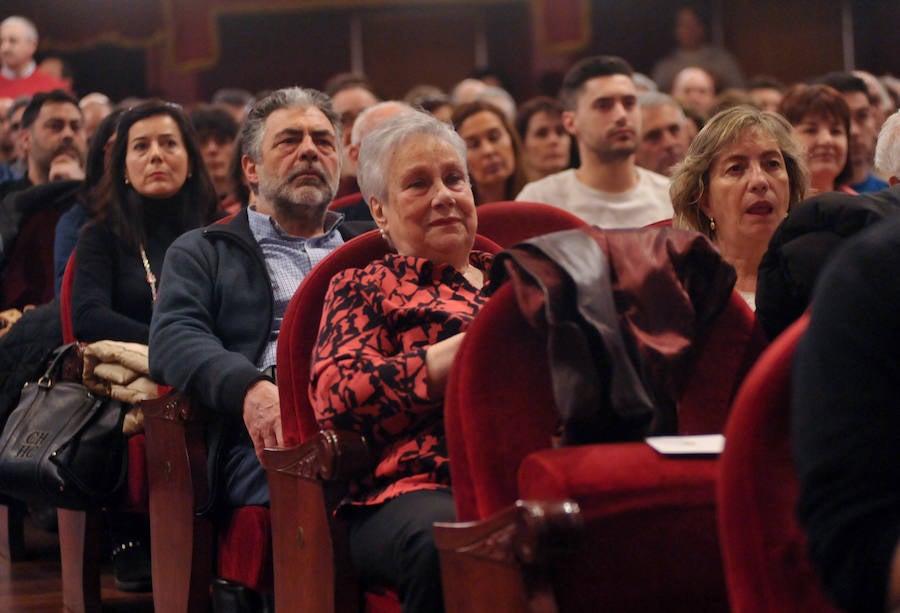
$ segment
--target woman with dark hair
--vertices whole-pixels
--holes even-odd
[[[452,117],[452,124],[465,142],[467,150],[467,162],[476,204],[508,200],[513,200],[526,182],[521,156],[522,148],[517,134],[502,111],[490,103],[480,100],[462,104],[455,108]]]
[[[157,278],[167,249],[180,234],[214,220],[217,204],[216,192],[206,169],[189,122],[179,106],[159,101],[148,101],[127,111],[121,116],[109,156],[108,169],[96,192],[98,196],[95,220],[82,229],[76,246],[75,269],[71,299],[71,313],[75,337],[82,341],[91,342],[105,339],[148,344],[150,318],[156,298]],[[110,513],[109,518],[113,545],[112,556],[116,588],[129,591],[147,591],[150,587],[150,567],[147,517],[125,513]]]
[[[546,96],[538,96],[523,103],[519,108],[515,122],[515,126],[523,146],[523,168],[528,182],[535,181],[570,167],[573,140],[563,126],[562,117],[564,107],[556,100]]]
[[[204,225],[214,219],[217,202],[216,192],[204,164],[191,127],[180,106],[158,101],[149,101],[125,112],[120,120],[110,155],[109,168],[99,187],[96,222],[83,228],[76,247],[76,265],[71,305],[74,333],[79,340],[89,342],[105,339],[147,343],[157,282],[155,273],[161,270],[165,252],[174,239],[187,230]]]
[[[119,109],[114,111],[99,123],[89,145],[86,163],[84,182],[76,198],[76,202],[60,218],[56,225],[54,241],[54,270],[57,296],[59,293],[63,275],[69,258],[76,245],[80,228],[93,217],[95,212],[92,203],[96,202],[96,191],[105,172],[106,167],[107,153],[114,140],[118,121],[125,110]]]
[[[826,85],[818,84],[812,85],[798,84],[788,90],[780,103],[779,111],[794,128],[794,137],[805,149],[806,164],[810,173],[810,194],[832,191],[842,191],[855,194],[848,184],[852,174],[848,151],[850,132],[850,110],[842,95],[836,90]]]

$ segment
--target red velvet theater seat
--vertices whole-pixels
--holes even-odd
[[[806,539],[795,518],[798,488],[790,446],[791,367],[795,350],[808,324],[808,315],[804,315],[781,334],[763,354],[744,382],[735,401],[726,430],[727,442],[720,463],[720,477],[718,490],[719,528],[729,594],[732,610],[739,613],[762,611],[837,611],[826,598],[806,554]]]
[[[521,315],[511,286],[501,288],[471,325],[451,371],[445,403],[445,415],[458,520],[475,524],[440,524],[436,532],[443,562],[462,556],[458,544],[467,542],[460,534],[505,513],[516,500],[570,500],[579,505],[583,523],[580,554],[543,568],[559,611],[609,610],[614,611],[727,611],[728,605],[716,533],[715,504],[716,459],[665,459],[643,443],[609,444],[550,449],[557,423],[545,345]],[[736,388],[765,343],[747,304],[734,292],[727,307],[699,339],[688,381],[678,403],[679,434],[721,433]],[[470,564],[487,572],[498,563],[471,556]],[[470,603],[490,601],[489,588],[483,593],[469,590]],[[444,571],[445,588],[452,593],[463,589]],[[491,537],[501,541],[510,529],[507,525]],[[467,610],[463,605],[450,610]]]
[[[529,238],[552,232],[588,226],[587,222],[563,209],[543,203],[518,201],[498,201],[477,206],[478,224],[478,233],[489,238],[500,246],[505,248]]]
[[[286,443],[295,447],[266,450],[264,461],[269,475],[274,551],[276,606],[295,610],[395,612],[400,610],[399,600],[389,586],[367,586],[362,594],[349,562],[344,526],[333,518],[333,510],[344,495],[346,482],[371,470],[371,460],[358,434],[319,430],[309,398],[309,380],[312,352],[317,336],[324,298],[331,278],[338,272],[350,267],[361,267],[387,254],[387,245],[376,230],[347,242],[318,264],[303,281],[286,309],[279,338],[277,364],[283,431]],[[474,249],[497,252],[500,246],[478,235]]]

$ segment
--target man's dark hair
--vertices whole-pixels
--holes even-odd
[[[31,96],[27,94],[23,94],[15,98],[13,102],[8,109],[6,113],[6,119],[11,120],[13,115],[19,108],[26,107],[31,100]]]
[[[566,109],[574,109],[576,97],[586,81],[598,77],[610,76],[619,74],[632,77],[633,70],[630,64],[625,60],[616,56],[601,55],[584,58],[571,67],[564,77],[559,97],[561,102]]]
[[[223,104],[238,107],[249,107],[255,100],[253,95],[247,90],[239,88],[223,88],[214,92],[211,98],[211,103],[215,105]]]
[[[848,72],[831,72],[817,79],[814,83],[827,85],[841,93],[846,93],[859,92],[865,94],[871,103],[872,103],[866,83],[860,78]]]
[[[190,114],[190,120],[201,146],[210,138],[218,142],[227,142],[234,141],[237,137],[239,126],[231,114],[219,107],[205,106],[193,110]]]
[[[337,74],[328,79],[324,86],[323,90],[329,97],[333,97],[338,92],[355,87],[359,87],[367,90],[377,97],[378,97],[371,82],[365,75],[358,73],[347,72]]]
[[[751,91],[757,89],[773,89],[783,93],[786,89],[784,83],[774,77],[766,75],[758,75],[749,80],[746,86],[746,90]]]
[[[42,107],[46,103],[70,103],[81,113],[77,100],[62,89],[57,89],[47,92],[39,92],[34,94],[26,107],[22,117],[22,128],[29,128],[35,121]]]

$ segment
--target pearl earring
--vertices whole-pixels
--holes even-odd
[[[710,230],[713,232],[716,230],[716,223],[714,219],[715,218],[710,218],[709,223]]]

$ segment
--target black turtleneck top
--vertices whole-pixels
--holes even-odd
[[[76,266],[71,298],[71,313],[75,337],[80,341],[89,342],[106,339],[147,344],[153,305],[150,288],[139,248],[127,245],[112,232],[106,223],[96,222],[87,225],[81,230],[75,250]],[[175,203],[171,200],[154,200],[144,198],[142,207],[146,240],[144,246],[153,274],[159,279],[166,250],[178,235]]]

